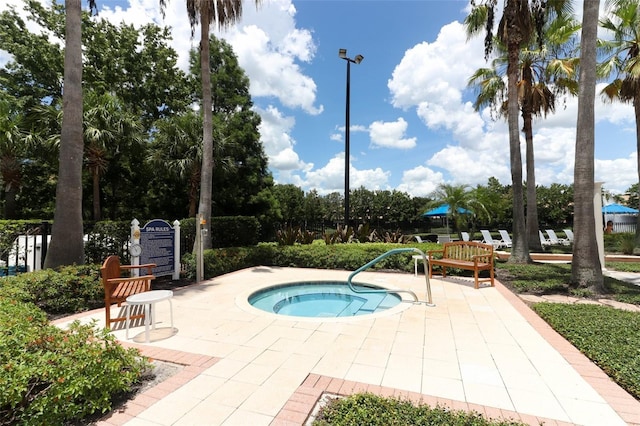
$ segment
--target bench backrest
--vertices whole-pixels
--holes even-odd
[[[455,242],[445,243],[443,247],[443,258],[446,258],[462,260],[473,260],[473,256],[485,256],[489,259],[493,259],[493,245],[469,241],[457,241]]]
[[[101,273],[103,284],[106,280],[121,277],[121,272],[120,261],[118,256],[113,255],[108,257],[104,262],[101,268]]]

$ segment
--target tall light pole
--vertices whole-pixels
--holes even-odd
[[[345,212],[344,216],[346,229],[348,227],[350,218],[349,192],[349,179],[350,157],[350,64],[353,63],[358,64],[365,58],[359,54],[353,59],[347,57],[347,49],[339,49],[339,57],[347,61],[346,86],[346,104],[345,147]]]

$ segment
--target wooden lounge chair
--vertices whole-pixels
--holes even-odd
[[[105,304],[106,320],[105,327],[110,328],[112,322],[126,321],[126,317],[111,318],[111,305],[115,303],[119,306],[131,295],[151,290],[151,281],[156,277],[152,274],[152,270],[157,264],[129,265],[121,265],[120,260],[118,256],[112,255],[105,260],[101,268],[101,273],[103,285],[105,293]],[[124,270],[132,271],[136,269],[147,269],[147,275],[138,276],[122,277],[121,275]],[[131,319],[144,318],[143,314],[130,315]]]

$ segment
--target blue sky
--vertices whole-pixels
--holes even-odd
[[[487,111],[475,112],[472,107],[474,92],[467,87],[468,78],[476,69],[486,66],[481,37],[467,41],[461,24],[468,10],[468,2],[461,0],[353,0],[264,0],[257,11],[253,1],[245,2],[243,18],[236,26],[216,35],[227,40],[234,49],[251,82],[250,89],[256,110],[262,117],[261,136],[276,183],[294,183],[307,191],[315,188],[321,194],[344,191],[344,147],[346,62],[338,57],[338,49],[347,48],[349,58],[361,53],[365,57],[360,65],[351,65],[351,140],[350,172],[351,188],[397,189],[415,196],[427,196],[441,183],[484,185],[492,175],[505,184],[510,184],[507,126],[504,120],[493,121]],[[632,108],[628,105],[603,104],[597,96],[596,115],[596,180],[603,181],[605,190],[621,193],[638,180],[636,156],[635,127]],[[572,183],[577,99],[567,99],[555,114],[534,123],[537,184]],[[186,67],[188,49],[197,45],[198,39],[192,39],[184,0],[170,0],[165,19],[160,16],[157,0],[98,0],[102,18],[136,24],[152,22],[172,27],[173,45],[181,56],[180,66]],[[6,2],[19,4],[22,0],[5,0],[0,8],[4,10]],[[582,2],[575,2],[579,15]]]

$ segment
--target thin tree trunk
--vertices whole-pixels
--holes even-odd
[[[530,263],[531,259],[529,254],[527,233],[525,223],[523,191],[522,166],[518,121],[519,115],[518,93],[517,86],[519,74],[519,57],[520,35],[516,18],[517,11],[521,9],[520,4],[523,0],[507,0],[504,12],[506,16],[508,40],[508,67],[507,71],[508,79],[508,118],[510,156],[513,196],[513,236],[512,249],[509,262],[516,263]]]
[[[83,113],[82,84],[81,12],[81,0],[65,0],[65,11],[66,17],[65,36],[64,80],[63,111],[59,159],[59,172],[56,190],[56,204],[50,244],[45,261],[45,268],[53,268],[63,265],[84,264],[84,256],[82,206],[82,172],[83,150],[82,118]]]
[[[203,116],[203,139],[202,162],[200,192],[199,213],[206,222],[202,227],[206,229],[202,240],[204,249],[209,249],[212,247],[211,224],[212,196],[213,158],[213,138],[212,129],[213,125],[212,114],[212,98],[210,65],[209,16],[202,10],[200,15],[201,33],[200,49],[201,61],[202,100]]]
[[[94,170],[92,174],[93,184],[93,221],[101,221],[100,196],[100,190],[99,185],[100,177],[98,171]]]
[[[595,222],[595,214],[593,202],[594,192],[594,152],[595,148],[594,111],[596,76],[596,46],[598,19],[599,0],[583,0],[583,11],[584,9],[581,41],[580,80],[576,137],[574,180],[574,225],[575,231],[571,281],[573,285],[600,293],[604,292],[602,270],[596,237]]]
[[[535,171],[534,152],[532,122],[532,118],[531,113],[523,113],[523,127],[526,143],[526,168],[527,172],[526,185],[527,196],[526,215],[526,225],[528,240],[528,246],[530,251],[537,252],[541,252],[542,248],[538,232],[539,230],[537,204],[537,197]]]

